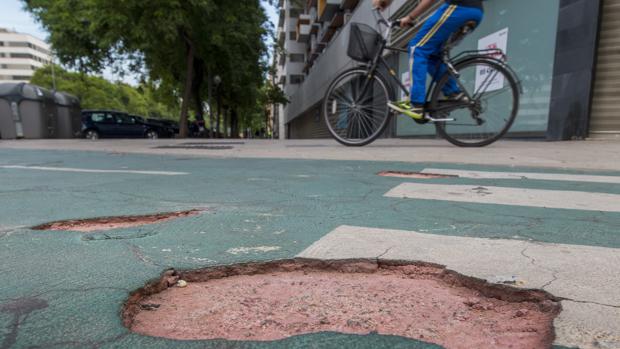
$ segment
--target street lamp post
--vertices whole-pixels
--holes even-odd
[[[215,125],[214,120],[214,114],[212,108],[212,87],[215,83],[216,90],[222,80],[219,75],[212,77],[210,67],[208,73],[208,93],[209,115],[209,137],[214,139],[214,129]]]
[[[215,137],[219,139],[220,125],[220,104],[219,91],[219,87],[222,81],[221,76],[217,75],[213,78],[213,82],[215,86],[216,98],[217,107],[216,120],[216,126]]]

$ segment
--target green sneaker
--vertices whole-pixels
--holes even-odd
[[[401,101],[399,102],[389,102],[388,107],[393,110],[408,116],[415,120],[424,120],[424,107],[419,107],[413,106],[410,101]]]

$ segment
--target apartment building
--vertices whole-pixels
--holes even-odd
[[[501,36],[506,42],[496,43],[505,47],[508,61],[520,78],[523,89],[519,114],[509,136],[545,138],[551,140],[582,139],[589,137],[620,137],[620,68],[620,53],[617,49],[620,36],[620,7],[617,0],[494,0],[485,2],[485,19],[475,32],[468,36],[454,52],[479,49]],[[278,78],[291,102],[277,111],[281,130],[286,130],[287,138],[328,138],[329,134],[321,116],[320,104],[331,81],[342,71],[357,64],[347,57],[350,23],[357,22],[375,25],[376,21],[371,8],[371,0],[352,1],[348,0],[283,0],[280,18],[279,32],[284,51],[278,58]],[[420,126],[405,117],[395,117],[386,133],[385,137],[435,137],[435,130],[432,125]],[[392,53],[385,56],[405,84],[409,81],[407,53]],[[392,19],[401,18],[415,6],[420,0],[395,0],[385,14]],[[419,26],[406,30],[396,30],[391,45],[404,48],[416,34]]]
[[[34,74],[35,70],[47,64],[51,63],[52,57],[50,46],[42,40],[30,35],[15,32],[4,28],[0,28],[0,83],[5,82],[29,82]]]
[[[274,57],[274,62],[276,66],[276,81],[287,95],[290,98],[299,94],[301,86],[305,85],[306,78],[322,71],[315,67],[321,56],[335,36],[341,31],[350,18],[352,13],[359,4],[361,0],[280,0],[280,10],[277,34],[278,45]],[[287,124],[291,112],[290,105],[275,108],[273,112],[278,125],[278,132],[281,139],[287,135],[290,128]]]

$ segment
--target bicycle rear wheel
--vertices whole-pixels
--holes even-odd
[[[377,73],[370,76],[368,71],[360,68],[354,68],[343,73],[337,77],[327,90],[323,103],[322,111],[327,127],[334,138],[340,143],[347,146],[363,146],[372,142],[381,136],[387,126],[390,116],[390,111],[388,107],[389,93],[386,82]]]
[[[513,75],[504,65],[487,58],[482,58],[466,61],[458,64],[454,67],[459,73],[460,90],[465,89],[472,100],[465,99],[457,108],[442,108],[442,104],[445,100],[443,92],[453,90],[454,80],[450,74],[443,75],[432,93],[430,110],[434,111],[433,117],[439,119],[455,119],[454,121],[438,122],[436,127],[439,134],[453,144],[462,147],[480,147],[489,145],[497,141],[507,133],[513,124],[518,112],[520,95],[518,84]]]

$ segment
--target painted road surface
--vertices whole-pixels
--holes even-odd
[[[142,348],[286,348],[303,347],[432,348],[436,346],[402,338],[375,335],[357,336],[328,333],[295,337],[276,342],[230,342],[218,341],[179,342],[130,334],[121,324],[119,311],[128,294],[169,268],[185,269],[242,262],[290,258],[312,250],[311,245],[344,258],[350,253],[377,257],[375,249],[364,247],[369,234],[382,237],[389,246],[396,235],[405,234],[401,248],[389,252],[393,258],[440,258],[443,254],[413,249],[416,239],[435,240],[437,249],[457,240],[454,257],[465,272],[500,281],[512,276],[523,277],[526,286],[541,287],[580,302],[566,309],[570,319],[577,318],[596,302],[602,314],[614,313],[620,306],[615,292],[608,296],[605,290],[617,289],[617,279],[607,272],[610,263],[618,263],[620,214],[608,200],[620,194],[619,173],[455,165],[349,161],[191,158],[175,155],[130,155],[103,152],[0,150],[0,253],[3,281],[0,285],[0,348]],[[137,215],[195,209],[205,210],[201,215],[140,227],[88,233],[36,231],[27,228],[52,221],[124,215]],[[431,194],[453,186],[534,193],[582,195],[610,205],[591,207],[560,205],[538,205],[508,201],[503,192],[496,201],[466,200],[446,200]],[[448,170],[545,175],[543,180],[534,176],[505,175],[488,178],[403,179],[376,176],[380,171],[434,171],[441,168]],[[593,320],[575,339],[563,334],[573,325],[558,322],[559,345],[587,347],[599,343],[614,345],[618,334]],[[357,227],[351,234],[370,231],[346,252],[328,243],[342,227]],[[463,253],[468,247],[479,251],[483,245],[506,252],[488,264],[489,253]],[[414,190],[393,198],[385,194],[402,186],[426,189],[423,197]],[[583,179],[605,177],[605,182]]]

